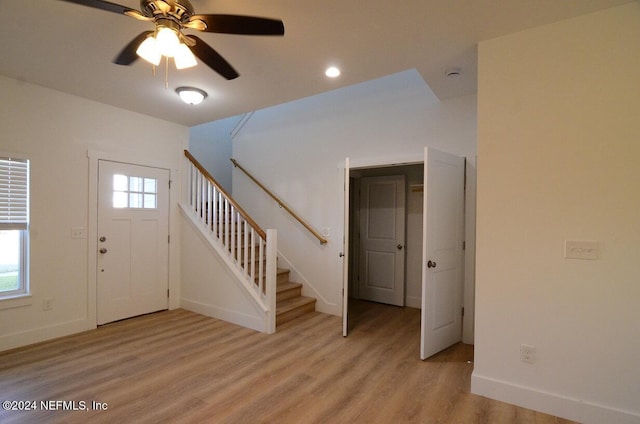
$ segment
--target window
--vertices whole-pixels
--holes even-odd
[[[148,178],[129,176],[118,174],[113,175],[113,208],[150,209],[157,209],[157,180],[152,178]]]
[[[0,156],[0,298],[11,297],[28,293],[28,228],[29,194],[29,160]]]

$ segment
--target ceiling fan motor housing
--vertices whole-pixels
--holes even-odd
[[[176,22],[183,23],[187,22],[189,18],[195,14],[192,4],[187,0],[170,1],[158,0],[140,0],[140,6],[142,11],[145,16],[152,18],[159,15],[163,15],[172,19],[176,20]]]

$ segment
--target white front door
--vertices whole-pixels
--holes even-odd
[[[424,178],[423,254],[422,289],[421,346],[420,353],[421,359],[425,359],[461,340],[462,332],[461,322],[462,318],[462,283],[464,215],[464,158],[445,153],[425,147]]]
[[[168,308],[168,252],[169,170],[109,161],[99,159],[98,166],[97,302],[97,325]]]
[[[405,208],[405,175],[396,176],[366,177],[361,179],[360,194],[360,267],[358,289],[358,298],[367,300],[400,306],[404,306],[404,278]]]

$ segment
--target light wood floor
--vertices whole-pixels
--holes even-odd
[[[459,344],[424,362],[419,360],[419,310],[363,303],[357,304],[352,315],[352,332],[348,338],[341,337],[341,318],[317,312],[281,326],[275,335],[266,335],[183,310],[162,312],[107,325],[92,331],[6,352],[0,354],[0,400],[26,400],[45,401],[84,401],[90,410],[92,401],[107,403],[107,411],[50,411],[0,412],[0,422],[5,423],[231,423],[510,423],[570,423],[565,420],[469,394],[473,352],[472,346]]]

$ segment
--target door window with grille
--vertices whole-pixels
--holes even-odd
[[[121,174],[115,174],[113,177],[113,208],[120,208],[143,209],[156,209],[158,192],[157,185],[157,179],[123,175]]]

